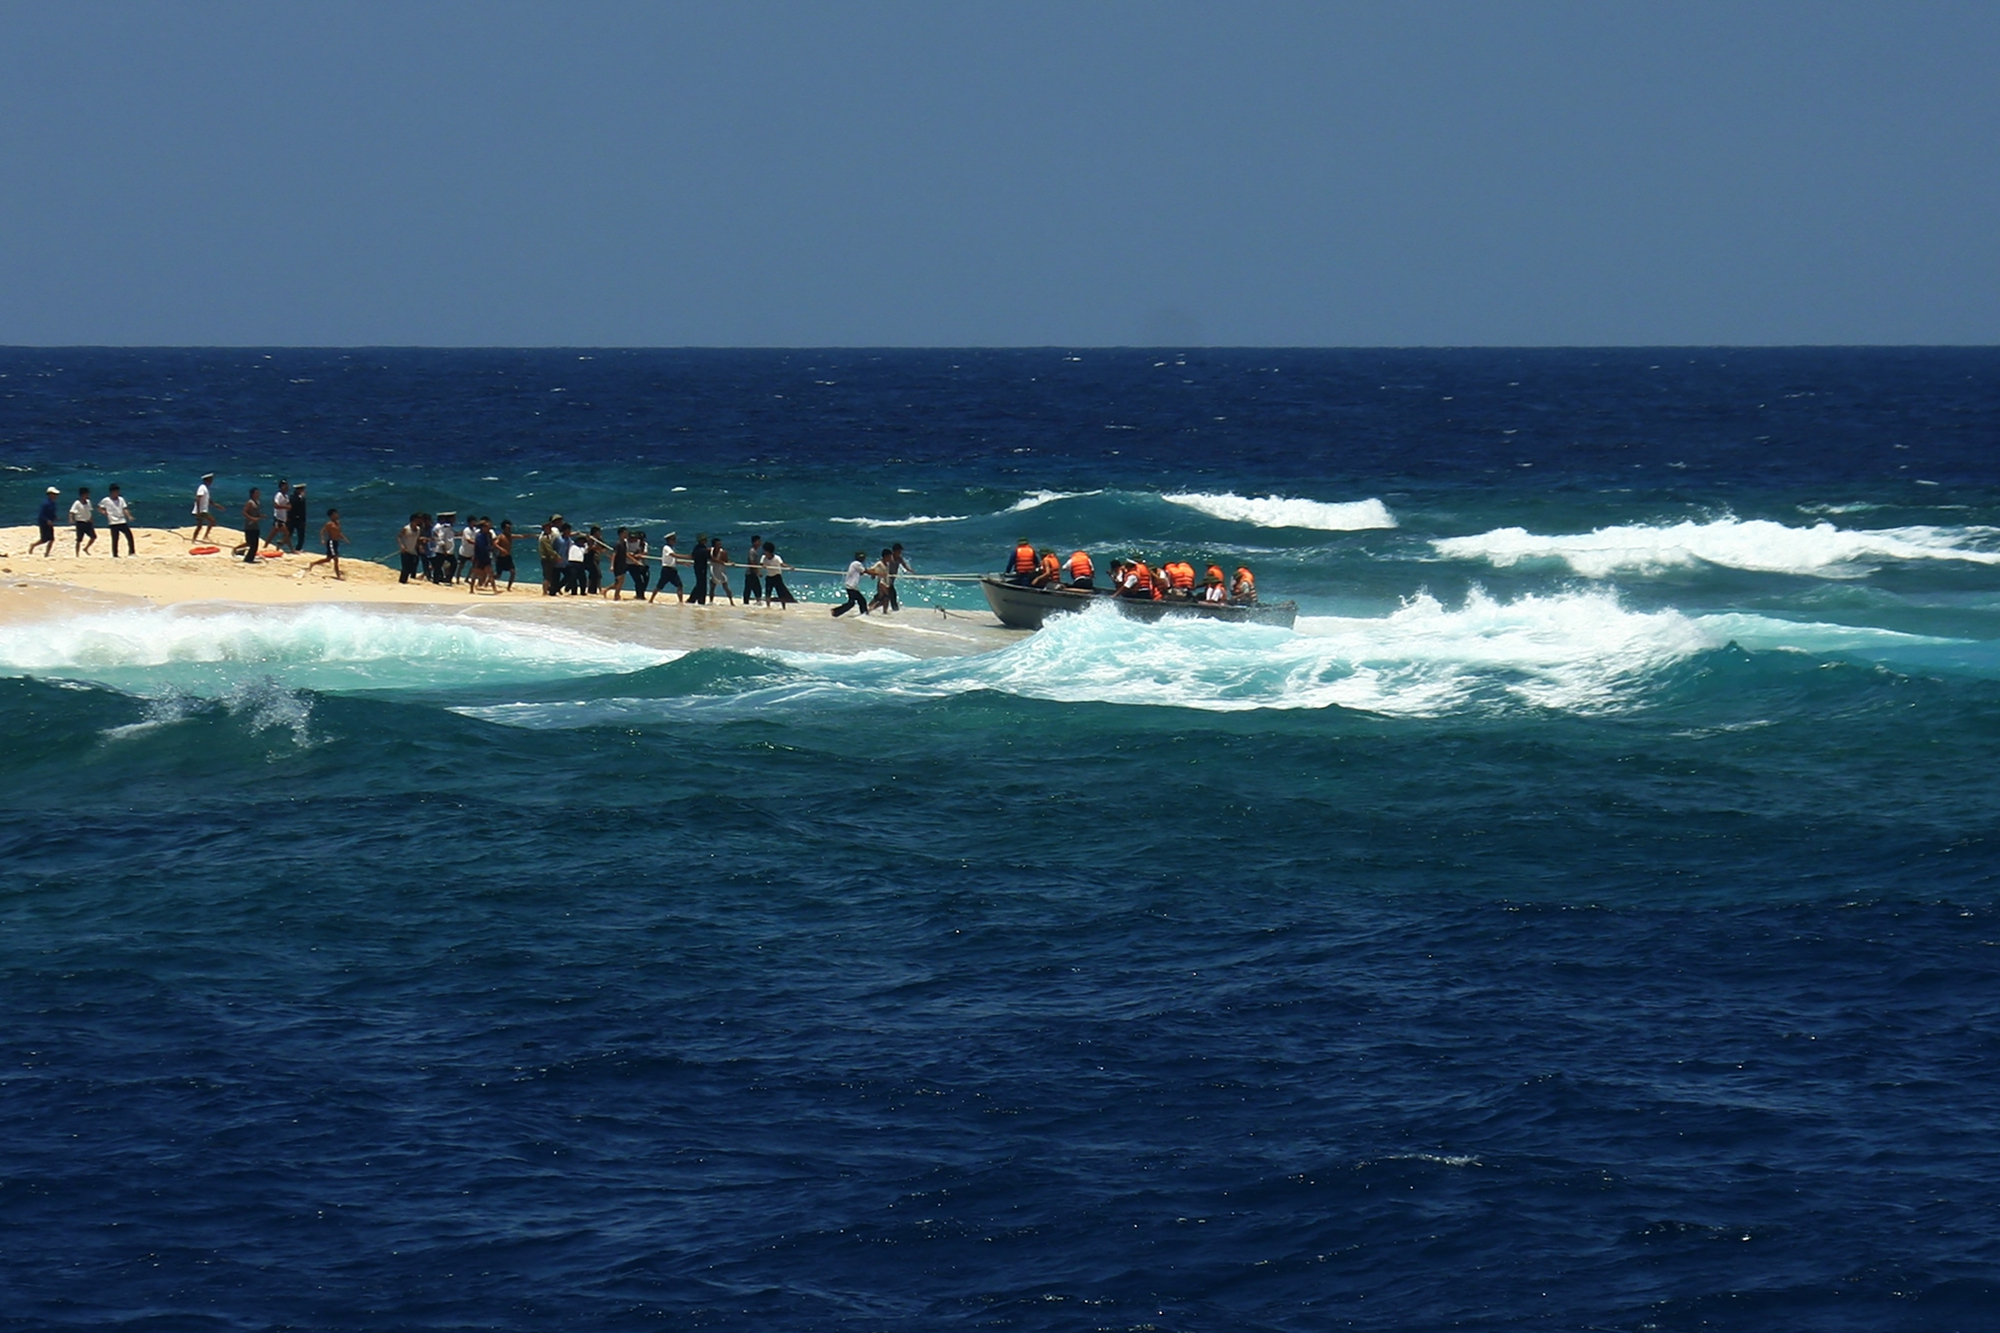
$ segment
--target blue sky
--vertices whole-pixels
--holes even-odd
[[[573,345],[1356,345],[2000,342],[2000,4],[1700,3],[897,3],[13,3],[0,3],[0,344]]]

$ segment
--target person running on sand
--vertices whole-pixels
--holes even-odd
[[[79,487],[78,498],[70,507],[69,516],[75,531],[75,554],[79,556],[94,547],[96,532],[93,507],[88,487]]]
[[[118,483],[111,483],[106,497],[99,502],[98,508],[104,513],[111,536],[111,553],[114,559],[118,557],[121,534],[129,555],[137,555],[132,532],[132,513],[130,505],[123,497]]]
[[[657,601],[661,591],[670,583],[675,587],[677,604],[685,603],[684,587],[678,571],[678,557],[673,544],[677,533],[670,532],[663,537],[659,554],[660,568],[657,581],[648,601]]]
[[[215,474],[204,474],[194,494],[193,511],[194,523],[192,533],[192,540],[199,542],[212,537],[215,525],[212,503],[211,484],[215,479]]]
[[[329,509],[327,521],[321,528],[320,535],[325,553],[323,557],[309,564],[306,568],[307,572],[329,562],[333,565],[333,578],[344,581],[339,562],[340,549],[346,540],[340,525],[338,509]]]
[[[52,486],[47,488],[45,496],[38,510],[37,521],[39,538],[27,548],[30,555],[37,545],[45,546],[45,557],[52,556],[57,514],[57,503],[60,492],[58,488]]]

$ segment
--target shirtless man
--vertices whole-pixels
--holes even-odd
[[[326,555],[306,566],[308,571],[330,562],[333,566],[333,578],[344,581],[339,562],[340,547],[346,541],[341,528],[337,509],[329,509],[327,522],[322,526],[320,534]]]
[[[258,488],[252,487],[242,510],[244,542],[231,553],[244,552],[245,563],[253,565],[257,562],[261,528],[261,513]]]

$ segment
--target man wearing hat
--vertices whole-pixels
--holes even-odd
[[[194,520],[192,539],[199,542],[212,536],[215,525],[214,515],[212,511],[211,484],[215,479],[215,474],[204,474],[194,496],[193,514]]]
[[[57,503],[60,492],[56,486],[47,487],[45,496],[38,510],[39,539],[27,548],[30,555],[37,544],[45,547],[44,556],[52,556],[57,512]]]

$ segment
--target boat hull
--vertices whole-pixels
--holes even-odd
[[[1129,618],[1147,621],[1176,617],[1293,627],[1297,612],[1296,602],[1241,605],[1203,603],[1176,599],[1144,600],[1114,597],[1106,591],[1086,592],[1068,589],[1040,589],[1016,585],[993,577],[982,577],[980,587],[996,617],[1007,627],[1030,630],[1039,629],[1049,616],[1078,612],[1093,605],[1108,604]]]

